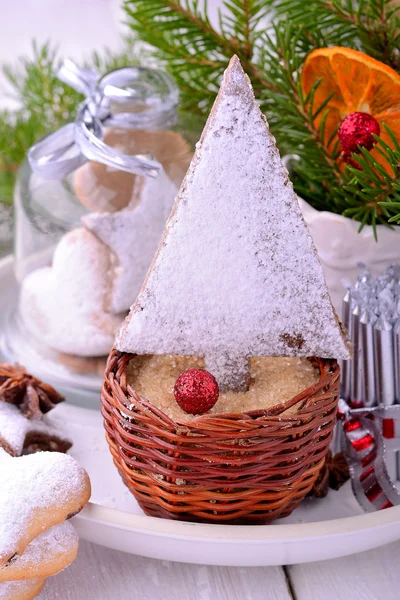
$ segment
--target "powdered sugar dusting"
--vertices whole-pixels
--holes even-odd
[[[19,309],[26,328],[39,340],[60,352],[82,356],[104,356],[109,352],[116,332],[124,316],[110,314],[105,309],[105,297],[108,290],[108,272],[110,268],[110,255],[109,248],[101,242],[90,232],[83,228],[76,228],[64,235],[58,243],[53,256],[52,266],[36,269],[23,280],[19,302]]]
[[[30,540],[26,540],[27,531],[39,516],[46,515],[46,521],[48,528],[66,518],[65,510],[70,510],[79,511],[87,500],[87,477],[85,472],[71,456],[50,452],[44,452],[22,457],[14,458],[7,455],[4,450],[0,449],[0,565],[6,561],[15,554],[21,552],[20,543],[23,551]]]
[[[163,169],[156,179],[145,178],[139,180],[140,186],[140,202],[133,207],[129,207],[115,213],[91,213],[82,219],[84,226],[94,233],[98,239],[109,247],[113,254],[110,271],[110,287],[106,308],[113,313],[127,311],[138,293],[145,277],[150,262],[156,250],[175,197],[179,189]]]
[[[79,544],[79,538],[72,525],[67,521],[53,527],[41,534],[30,543],[22,554],[13,565],[17,565],[20,572],[24,570],[29,569],[31,575],[33,570],[38,569],[32,576],[40,576],[40,566],[44,563],[53,563],[59,559],[61,560],[65,555],[68,565],[70,562],[70,555],[77,552]]]
[[[31,564],[33,562],[39,564],[45,560],[46,556],[53,556],[59,554],[69,553],[78,547],[79,539],[74,527],[68,522],[64,522],[52,527],[36,538],[31,542],[21,557],[18,559],[21,565],[26,562]]]
[[[249,81],[235,57],[225,75],[224,81],[175,204],[158,251],[141,292],[117,337],[116,346],[118,350],[143,354],[176,354],[213,356],[224,353],[231,357],[270,356],[311,356],[349,358],[349,343],[340,326],[333,309],[313,242],[301,214],[297,199],[267,124],[256,103]]]
[[[24,443],[28,433],[37,433],[63,440],[66,440],[65,435],[52,425],[46,417],[40,420],[29,420],[23,415],[15,405],[9,404],[4,402],[0,402],[0,447],[3,446],[7,452],[16,456],[20,456],[24,448]]]
[[[39,594],[44,585],[45,581],[44,579],[33,579],[29,580],[0,583],[0,600],[29,600]]]

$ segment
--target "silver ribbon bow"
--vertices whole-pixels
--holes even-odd
[[[161,168],[161,164],[152,157],[144,155],[127,155],[103,143],[103,128],[109,126],[132,129],[145,128],[155,124],[162,115],[163,122],[171,123],[175,115],[178,98],[178,90],[168,76],[159,70],[147,69],[139,67],[129,67],[118,69],[99,79],[95,71],[80,68],[67,58],[57,74],[58,78],[86,96],[79,108],[76,120],[42,139],[29,150],[28,159],[33,170],[44,179],[61,179],[90,160],[102,163],[116,169],[144,176],[155,177]],[[152,94],[152,82],[163,89],[163,95]]]

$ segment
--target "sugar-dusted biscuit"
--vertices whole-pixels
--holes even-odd
[[[105,299],[109,287],[110,253],[109,248],[86,229],[77,228],[64,235],[58,244],[54,253],[52,266],[38,269],[29,274],[22,283],[19,304],[20,313],[27,329],[38,339],[59,352],[82,356],[102,356],[107,354],[112,346],[116,330],[124,316],[107,313],[104,309]]]
[[[139,354],[170,354],[205,357],[205,365],[223,388],[238,391],[248,387],[249,357],[260,356],[313,356],[350,359],[351,345],[335,314],[315,247],[301,213],[297,198],[267,123],[255,99],[249,78],[245,74],[237,57],[233,57],[225,74],[222,85],[171,213],[157,251],[142,288],[117,336],[115,346],[118,351]]]
[[[0,568],[0,582],[42,578],[52,576],[69,566],[75,559],[78,551],[79,543],[79,538],[70,522],[64,522],[49,529],[30,542],[23,554]]]
[[[70,456],[54,452],[43,452],[21,457],[10,457],[4,450],[0,449],[0,567],[22,555],[28,546],[38,535],[78,513],[88,502],[91,491],[89,478],[85,470]]]
[[[31,580],[7,582],[0,583],[0,600],[32,600],[40,593],[44,586],[46,579],[31,579]]]
[[[19,410],[15,405],[3,402],[0,402],[0,446],[9,454],[13,456],[20,456],[23,452],[28,453],[35,452],[39,450],[65,452],[72,446],[72,442],[45,417],[41,419],[27,419]]]
[[[102,242],[110,248],[110,265],[105,308],[113,313],[127,311],[139,292],[149,266],[156,250],[175,197],[178,191],[178,186],[170,179],[165,171],[161,171],[156,179],[142,178],[139,182],[141,189],[137,190],[138,200],[123,210],[113,213],[92,213],[82,218],[83,225],[88,229]]]

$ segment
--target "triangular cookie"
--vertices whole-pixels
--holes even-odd
[[[333,309],[316,250],[301,213],[297,198],[266,121],[255,100],[251,85],[237,57],[233,57],[225,74],[223,82],[168,222],[158,250],[141,291],[117,337],[116,348],[121,351],[143,354],[172,354],[205,356],[207,368],[215,375],[224,388],[242,389],[246,375],[246,359],[251,356],[316,356],[348,359],[350,355],[350,345]]]

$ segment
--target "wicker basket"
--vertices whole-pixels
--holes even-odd
[[[325,459],[336,419],[339,381],[339,368],[337,362],[332,360],[312,359],[320,369],[321,375],[319,382],[285,403],[268,410],[241,414],[223,414],[203,415],[192,421],[177,423],[137,394],[126,382],[127,366],[133,355],[112,350],[106,368],[101,400],[107,440],[117,469],[142,508],[149,515],[173,519],[218,523],[265,523],[290,514],[311,490]],[[283,415],[284,410],[294,406],[298,408],[295,414]]]

